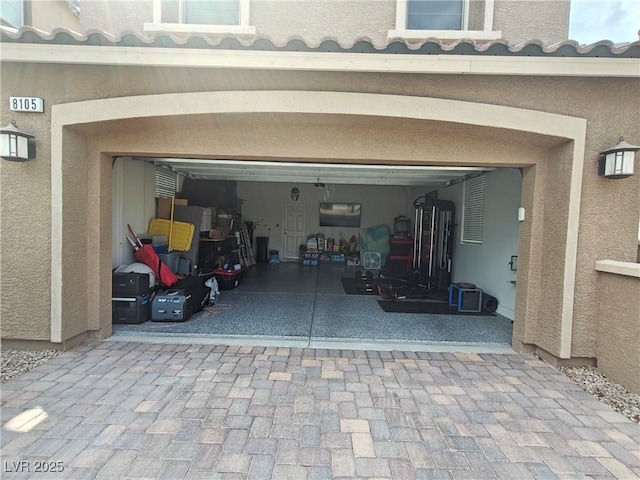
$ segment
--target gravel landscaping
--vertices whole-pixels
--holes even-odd
[[[606,376],[593,367],[559,367],[559,370],[575,383],[579,385],[588,393],[592,395],[627,417],[633,422],[640,423],[640,395],[632,393],[622,386],[609,381]],[[44,363],[63,352],[54,350],[27,351],[23,350],[2,350],[1,355],[0,381],[3,383]]]
[[[575,383],[579,385],[588,393],[597,398],[625,416],[635,423],[640,423],[640,395],[629,392],[626,388],[618,384],[613,383],[608,380],[606,376],[593,367],[559,367],[559,370]]]
[[[44,363],[62,353],[62,351],[54,350],[2,350],[0,353],[1,360],[0,381],[3,383]]]

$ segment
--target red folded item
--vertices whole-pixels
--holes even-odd
[[[173,286],[178,280],[177,276],[171,270],[167,265],[162,262],[150,244],[146,244],[135,251],[135,256],[138,261],[145,264],[153,270],[156,277],[162,285],[169,287]]]

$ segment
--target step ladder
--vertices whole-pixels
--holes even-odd
[[[240,235],[240,243],[238,246],[238,251],[241,263],[243,267],[249,267],[256,264],[251,243],[251,239],[249,237],[248,230],[245,222],[240,222],[240,227],[239,231]]]

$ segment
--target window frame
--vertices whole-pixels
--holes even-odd
[[[14,0],[13,4],[14,3],[18,5],[20,18],[18,24],[13,23],[11,20],[1,15],[2,11],[0,9],[0,18],[2,25],[6,25],[15,28],[19,28],[25,25],[25,16],[26,18],[25,9],[25,4],[24,0]]]
[[[483,26],[483,30],[468,30],[469,4],[469,0],[459,0],[463,2],[462,25],[462,30],[416,30],[407,28],[408,8],[408,0],[396,0],[396,9],[395,30],[389,30],[387,36],[389,40],[397,38],[413,41],[423,40],[431,37],[443,40],[459,40],[465,38],[470,38],[476,40],[496,40],[502,38],[502,31],[493,31],[493,20],[494,16],[495,0],[484,0],[485,4]]]
[[[250,25],[250,0],[238,0],[240,9],[240,16],[238,25],[218,25],[198,24],[176,23],[162,23],[162,0],[153,0],[153,15],[151,23],[144,23],[144,31],[164,31],[180,33],[214,33],[225,34],[229,33],[241,36],[254,36],[256,33],[256,28]],[[185,0],[178,0],[180,4],[180,11],[183,11],[182,6]]]
[[[464,31],[468,30],[469,6],[469,0],[457,0],[459,4],[462,4],[461,15],[460,28],[450,31]],[[409,2],[412,0],[404,0],[406,5],[405,24],[405,28],[408,23],[409,19]],[[433,29],[427,29],[427,31],[433,31]],[[413,30],[424,30],[422,29],[410,29]]]

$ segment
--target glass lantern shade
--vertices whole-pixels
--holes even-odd
[[[635,152],[631,151],[618,151],[607,154],[604,160],[604,176],[609,177],[623,178],[634,174],[634,162]]]
[[[634,175],[635,151],[640,150],[640,146],[632,145],[628,143],[621,137],[618,144],[599,153],[605,157],[600,159],[599,168],[599,174],[607,178],[617,179],[624,178]]]
[[[25,161],[30,159],[29,152],[29,139],[34,138],[34,136],[28,133],[22,131],[16,127],[15,120],[12,123],[0,130],[0,157],[13,161]]]

